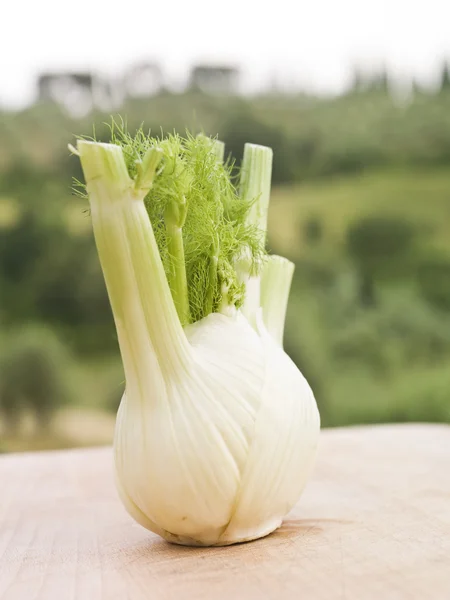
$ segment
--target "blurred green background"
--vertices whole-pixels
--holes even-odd
[[[420,421],[450,422],[450,75],[444,63],[433,91],[413,85],[403,97],[395,93],[395,82],[383,71],[369,75],[358,73],[345,93],[328,97],[272,90],[242,97],[233,88],[234,69],[194,69],[187,89],[176,94],[160,86],[155,92],[132,94],[129,82],[122,91],[120,104],[101,109],[93,96],[93,79],[72,74],[41,76],[38,101],[23,110],[0,112],[0,451],[10,451],[74,446],[109,442],[124,383],[114,326],[95,248],[86,203],[71,193],[72,177],[82,178],[78,161],[66,149],[76,134],[91,134],[94,126],[97,138],[107,141],[109,114],[120,111],[131,132],[143,123],[154,131],[200,131],[219,136],[239,163],[245,141],[267,145],[274,149],[273,189],[270,212],[269,249],[296,262],[296,267],[286,325],[285,348],[310,381],[318,400],[324,426],[387,422]],[[142,70],[133,74],[135,84],[143,78]]]

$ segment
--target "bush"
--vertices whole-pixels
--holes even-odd
[[[418,266],[417,279],[420,293],[424,299],[434,306],[445,311],[450,311],[450,260],[445,257],[436,257],[432,258],[427,258],[420,262]]]
[[[364,271],[368,271],[375,276],[386,276],[397,275],[403,271],[410,258],[416,231],[415,225],[406,220],[395,217],[378,215],[366,216],[350,225],[347,231],[346,244],[348,252],[352,258]]]
[[[397,292],[395,296],[383,300],[375,309],[357,311],[343,328],[336,328],[332,343],[332,350],[336,361],[363,365],[375,372],[388,374],[403,366],[431,365],[450,356],[450,321],[416,298]]]
[[[236,161],[237,166],[241,162],[245,143],[253,143],[271,147],[274,154],[273,170],[272,177],[273,183],[283,183],[292,181],[297,168],[297,161],[291,144],[280,128],[270,126],[260,122],[248,110],[230,115],[219,128],[221,138],[226,143],[226,150]]]
[[[372,377],[359,369],[351,373],[338,374],[331,392],[330,413],[328,424],[333,426],[355,424],[417,422],[450,422],[450,373],[449,364],[438,367],[423,369],[405,369],[397,372],[394,378],[387,380],[381,377]]]
[[[324,176],[333,176],[339,174],[344,174],[348,175],[361,173],[368,167],[376,167],[381,165],[387,161],[382,148],[373,147],[370,143],[366,145],[356,143],[350,146],[340,145],[336,148],[327,149],[322,151],[321,155],[317,158],[315,171],[317,175]]]
[[[21,216],[17,224],[13,227],[2,232],[0,247],[0,275],[4,281],[12,284],[16,284],[28,278],[32,272],[36,261],[41,257],[47,244],[45,234],[35,213],[31,211],[26,211]]]
[[[50,330],[35,326],[29,326],[17,332],[13,332],[3,340],[2,354],[0,360],[0,410],[8,425],[13,428],[17,427],[24,412],[32,411],[38,424],[44,426],[48,424],[56,407],[67,399],[68,393],[66,386],[66,366],[67,356],[65,348]]]
[[[112,327],[113,321],[103,276],[92,236],[73,238],[60,247],[60,251],[49,256],[36,275],[35,292],[35,301],[38,318],[57,326],[79,327],[84,325],[92,327],[108,325]]]
[[[310,216],[305,222],[301,224],[303,236],[306,242],[310,246],[314,246],[318,244],[323,238],[324,233],[323,229],[323,225],[321,219],[316,216]]]
[[[381,280],[405,278],[409,274],[412,260],[416,229],[414,225],[408,221],[400,218],[380,215],[373,215],[362,218],[349,226],[346,236],[346,244],[347,252],[359,272],[360,278],[360,296],[362,304],[368,306],[375,304],[376,298],[375,283]]]

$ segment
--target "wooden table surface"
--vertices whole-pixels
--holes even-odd
[[[403,425],[323,431],[316,470],[301,500],[278,531],[265,539],[232,547],[205,549],[179,547],[169,544],[132,522],[117,499],[112,480],[110,448],[0,456],[0,600],[236,600],[272,599],[277,600],[391,599],[450,600],[450,426]]]

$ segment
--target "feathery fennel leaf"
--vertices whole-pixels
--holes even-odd
[[[218,312],[224,305],[241,307],[245,297],[245,285],[239,282],[236,272],[236,264],[243,255],[250,257],[252,273],[256,273],[262,264],[265,256],[264,235],[254,224],[249,223],[247,217],[255,199],[245,200],[239,195],[232,172],[233,164],[223,163],[214,148],[214,139],[203,136],[195,137],[188,132],[184,138],[175,133],[159,138],[145,133],[142,127],[133,135],[127,132],[124,122],[111,122],[111,143],[121,146],[130,178],[135,179],[138,175],[140,163],[150,148],[158,148],[162,153],[162,159],[157,169],[152,186],[144,201],[152,226],[165,272],[176,304],[180,288],[181,272],[187,284],[186,312],[179,315],[183,325],[198,321],[212,312]],[[179,235],[179,243],[173,244],[175,235]]]

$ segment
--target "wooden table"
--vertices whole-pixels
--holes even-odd
[[[323,431],[317,467],[302,499],[277,532],[257,542],[222,548],[200,549],[172,546],[132,522],[117,499],[112,481],[111,452],[108,448],[2,456],[0,462],[0,600],[244,600],[265,599],[282,600],[387,599],[450,600],[450,426],[405,425]]]

